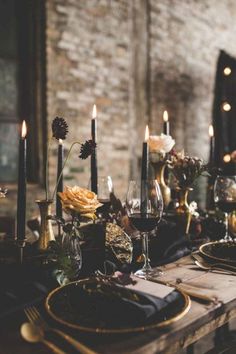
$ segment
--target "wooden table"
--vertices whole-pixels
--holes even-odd
[[[214,296],[218,299],[218,303],[202,303],[192,300],[191,308],[186,316],[169,327],[162,329],[153,330],[138,334],[134,334],[126,336],[106,337],[105,339],[101,334],[95,344],[92,337],[85,339],[87,344],[100,353],[111,354],[132,354],[173,353],[177,354],[180,349],[185,348],[235,317],[236,317],[236,276],[203,271],[197,269],[190,257],[186,257],[175,262],[162,267],[164,271],[163,279],[173,283],[178,279],[181,279],[183,288],[186,283],[196,291],[202,292],[210,296]],[[25,354],[34,352],[35,354],[44,353],[48,353],[47,349],[38,344],[29,344],[24,342],[19,335],[19,331],[13,330],[4,334],[4,330],[0,339],[0,353],[8,354],[12,353]],[[1,351],[4,345],[5,349]]]

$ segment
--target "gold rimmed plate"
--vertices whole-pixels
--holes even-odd
[[[199,251],[201,255],[209,260],[214,261],[231,264],[236,266],[236,243],[232,242],[222,242],[216,241],[218,242],[211,242],[204,244],[200,246]]]
[[[113,334],[139,332],[151,329],[164,327],[170,325],[185,316],[189,310],[191,305],[190,299],[185,293],[175,290],[170,294],[168,299],[162,300],[157,307],[166,302],[165,306],[154,312],[151,316],[145,317],[153,307],[152,299],[140,293],[132,291],[124,287],[114,285],[105,284],[93,278],[83,280],[70,283],[54,290],[49,294],[46,300],[46,309],[49,315],[56,321],[72,329],[88,332],[95,333]]]

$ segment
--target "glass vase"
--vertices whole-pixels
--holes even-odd
[[[64,233],[62,237],[62,244],[61,242],[62,250],[61,255],[58,264],[58,268],[55,273],[57,281],[61,285],[63,285],[78,279],[79,275],[82,265],[82,254],[81,250],[79,237],[75,234],[73,230],[70,232]]]
[[[41,251],[46,251],[48,247],[49,242],[51,241],[55,241],[55,238],[53,230],[51,221],[48,217],[52,214],[51,213],[52,200],[36,200],[37,205],[38,204],[40,215],[40,227],[39,231],[38,248]]]
[[[182,187],[184,188],[177,188],[178,201],[178,205],[176,209],[176,213],[179,220],[179,224],[180,224],[182,229],[185,234],[188,234],[189,232],[192,216],[188,202],[188,196],[190,191],[192,191],[192,188],[186,187]]]

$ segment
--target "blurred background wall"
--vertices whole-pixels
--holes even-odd
[[[215,0],[85,0],[52,0],[40,1],[36,0],[33,21],[38,22],[42,34],[34,37],[42,45],[40,57],[33,59],[42,63],[42,56],[45,52],[45,65],[34,79],[38,84],[45,74],[43,86],[45,97],[30,115],[29,125],[30,134],[34,131],[33,141],[38,139],[36,172],[28,194],[30,213],[34,211],[34,199],[43,194],[39,186],[42,181],[43,161],[45,157],[46,135],[50,133],[50,123],[55,116],[62,116],[68,121],[70,133],[65,144],[66,150],[74,140],[82,141],[90,137],[90,121],[93,103],[97,103],[98,113],[98,155],[99,175],[112,175],[116,194],[122,199],[125,195],[128,179],[137,175],[145,126],[148,122],[152,134],[160,134],[162,130],[162,112],[168,110],[172,136],[176,139],[176,149],[183,149],[191,155],[202,157],[207,161],[209,153],[208,127],[212,120],[212,111],[216,65],[220,50],[224,50],[232,56],[236,56],[236,2],[232,0],[219,1]],[[74,150],[65,171],[65,184],[78,184],[82,186],[88,186],[90,174],[90,162],[78,159],[78,151]],[[14,213],[15,183],[8,187],[12,192],[2,206],[1,213]],[[56,159],[56,145],[53,145],[50,156],[51,188],[55,183]],[[194,198],[204,206],[205,195],[196,190]],[[37,3],[40,3],[40,17],[37,11]],[[37,116],[37,127],[32,127]],[[204,187],[204,180],[199,184]]]

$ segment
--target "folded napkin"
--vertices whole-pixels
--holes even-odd
[[[162,298],[157,296],[154,296],[138,290],[129,289],[121,285],[99,281],[95,281],[86,283],[82,286],[72,286],[64,289],[56,300],[57,305],[52,305],[57,314],[70,322],[87,327],[112,328],[122,328],[143,326],[155,322],[161,321],[168,317],[168,314],[175,312],[183,305],[183,297],[174,289]]]

